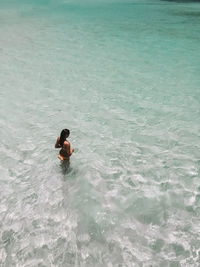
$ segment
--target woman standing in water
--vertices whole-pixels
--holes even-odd
[[[70,143],[66,140],[69,136],[70,135],[70,131],[67,129],[63,129],[61,132],[60,137],[58,137],[55,145],[55,148],[61,148],[61,149],[58,156],[60,159],[60,160],[64,161],[65,160],[69,160],[70,157],[74,151],[74,148],[71,149],[70,147]]]

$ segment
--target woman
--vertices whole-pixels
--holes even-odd
[[[60,159],[60,160],[64,161],[65,160],[69,160],[70,157],[74,151],[74,148],[70,149],[70,143],[65,139],[69,137],[70,133],[71,132],[67,129],[63,129],[60,135],[60,137],[58,137],[55,145],[55,148],[61,148],[61,149],[58,156]]]

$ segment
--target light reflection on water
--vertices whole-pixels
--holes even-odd
[[[1,148],[0,159],[0,265],[5,266],[183,266],[197,266],[199,259],[199,201],[200,197],[199,170],[199,127],[199,62],[196,57],[199,47],[196,21],[185,21],[184,28],[180,22],[180,13],[184,20],[189,19],[184,16],[185,5],[172,3],[178,15],[174,14],[171,3],[138,4],[132,5],[128,4],[70,5],[61,10],[58,3],[56,11],[52,13],[54,1],[48,5],[31,4],[14,6],[14,0],[9,6],[3,5],[0,13],[5,19],[2,27],[0,97]],[[61,163],[57,157],[58,152],[53,147],[61,129],[66,127],[71,130],[70,141],[75,150],[69,163]],[[200,6],[186,5],[191,11]],[[164,19],[172,23],[160,23]]]

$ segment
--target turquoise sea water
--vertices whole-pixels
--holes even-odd
[[[179,3],[155,0],[111,1],[87,1],[42,0],[32,1],[0,0],[0,7],[0,160],[0,266],[64,266],[115,266],[200,266],[200,77],[200,3]],[[70,141],[75,150],[68,169],[61,165],[57,157],[58,152],[54,148],[55,141],[63,128],[69,128],[71,132]]]

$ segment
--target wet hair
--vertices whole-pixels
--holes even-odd
[[[61,131],[59,143],[61,146],[62,147],[67,136],[68,137],[70,133],[71,132],[67,129],[64,129]]]

